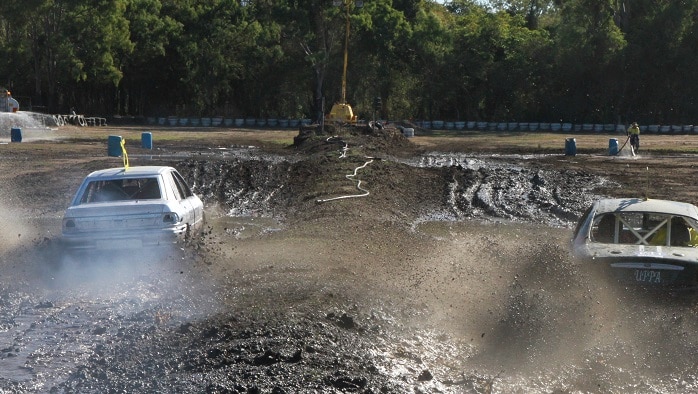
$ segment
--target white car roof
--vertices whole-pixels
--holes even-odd
[[[687,216],[698,219],[698,207],[689,203],[666,200],[652,199],[626,198],[621,199],[603,199],[597,201],[596,215],[600,214],[614,212],[644,212],[661,213],[673,215]]]
[[[127,168],[123,167],[106,169],[95,171],[89,174],[86,178],[109,178],[132,177],[143,177],[159,175],[161,173],[173,170],[173,168],[168,166],[136,166]]]

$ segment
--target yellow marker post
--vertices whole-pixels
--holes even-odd
[[[123,139],[121,140],[122,158],[123,156],[124,169],[128,169],[129,165],[129,162],[127,152],[125,146],[125,139]]]

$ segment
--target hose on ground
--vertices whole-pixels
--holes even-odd
[[[359,190],[364,193],[352,195],[346,195],[325,199],[320,199],[316,200],[317,203],[321,203],[338,200],[351,198],[364,197],[369,195],[371,193],[369,191],[361,186],[362,182],[361,180],[354,179],[357,175],[359,170],[364,168],[375,160],[371,157],[367,157],[368,161],[367,161],[362,165],[355,168],[352,174],[344,175],[348,179],[357,182],[356,187]],[[344,159],[349,149],[347,143],[337,136],[333,136],[326,139],[327,142],[332,143],[340,143],[343,147],[341,153],[339,157]]]
[[[345,158],[347,153],[349,149],[347,143],[338,136],[331,136],[333,137],[328,137],[325,142],[333,143],[337,143],[343,145],[339,158]]]
[[[345,177],[350,180],[354,180],[357,181],[357,186],[356,184],[357,189],[363,192],[362,194],[349,195],[345,195],[332,198],[324,199],[318,199],[317,202],[321,203],[338,200],[351,198],[364,197],[369,195],[371,193],[366,189],[361,186],[362,180],[355,180],[354,178],[357,174],[359,170],[365,168],[369,164],[373,162],[373,159],[371,158],[362,165],[355,168],[353,174],[347,174]]]

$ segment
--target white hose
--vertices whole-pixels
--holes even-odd
[[[337,142],[343,144],[342,152],[339,157],[341,158],[345,158],[347,153],[349,149],[348,144],[344,141],[338,136],[331,136],[333,137],[328,137],[325,142]]]
[[[362,180],[357,180],[357,189],[365,193],[360,194],[352,195],[346,195],[332,198],[324,199],[318,199],[317,202],[320,203],[332,201],[336,200],[368,196],[370,194],[368,190],[361,187]],[[354,180],[353,178],[357,175],[358,170],[364,168],[369,164],[373,162],[373,159],[370,159],[362,165],[354,169],[353,174],[349,174],[345,176],[347,179]]]

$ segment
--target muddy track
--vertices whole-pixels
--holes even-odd
[[[210,225],[203,237],[159,254],[110,253],[93,259],[56,262],[60,251],[54,240],[62,208],[85,173],[110,164],[106,159],[65,160],[65,152],[47,158],[38,148],[30,157],[12,150],[13,162],[0,162],[5,185],[0,216],[13,224],[12,233],[3,233],[0,261],[0,392],[143,392],[221,393],[346,392],[615,392],[695,391],[695,331],[698,327],[694,303],[688,298],[661,300],[653,296],[641,297],[604,284],[568,258],[567,243],[572,225],[594,195],[616,188],[614,181],[588,167],[517,155],[510,156],[421,152],[394,133],[373,136],[361,131],[344,136],[351,150],[342,158],[339,145],[322,136],[306,135],[302,145],[276,153],[237,146],[180,160],[171,158],[192,145],[170,143],[158,158],[134,158],[135,164],[171,164],[178,168],[206,202]],[[369,196],[319,203],[323,199],[357,192],[355,184],[346,178],[369,157],[378,158],[356,173],[370,192]]]

